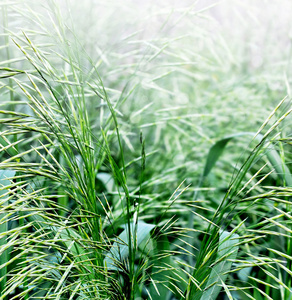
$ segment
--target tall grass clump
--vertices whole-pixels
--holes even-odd
[[[113,18],[114,12],[109,6],[97,21],[93,16],[96,9],[89,0],[77,11],[68,4],[47,1],[40,7],[36,1],[34,8],[24,2],[0,5],[3,22],[0,75],[0,299],[131,299],[191,300],[224,299],[292,299],[291,188],[291,103],[289,96],[273,98],[278,92],[262,88],[262,81],[258,77],[248,78],[252,71],[245,60],[236,62],[231,44],[229,61],[224,65],[219,57],[227,46],[224,36],[212,37],[204,22],[212,22],[207,9],[195,5],[173,10],[155,6],[152,13],[141,18],[135,7],[115,5],[131,18],[122,21]],[[79,27],[74,14],[89,18],[83,27]],[[235,103],[234,98],[247,96],[247,102]],[[265,106],[256,101],[262,97],[271,101]],[[209,48],[216,37],[220,42],[219,47]],[[117,36],[116,29],[124,27],[123,37]],[[197,52],[191,50],[195,40],[198,46]],[[183,32],[195,25],[197,31]],[[151,23],[152,30],[144,26]],[[79,33],[84,28],[87,34]]]

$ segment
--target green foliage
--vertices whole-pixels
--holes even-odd
[[[236,258],[239,247],[235,245],[239,242],[238,238],[239,236],[235,234],[233,235],[225,231],[220,233],[219,240],[219,244],[216,256],[216,261],[213,266],[207,282],[205,290],[201,294],[201,299],[216,299],[221,289],[221,284],[224,286],[228,273],[231,269],[232,263]]]
[[[137,8],[130,5],[107,7],[103,13],[88,0],[79,7],[49,0],[44,3],[24,1],[0,4],[3,26],[0,55],[0,300],[25,299],[116,299],[201,300],[214,299],[291,299],[292,281],[291,197],[292,193],[290,116],[291,104],[288,96],[277,104],[272,100],[284,96],[286,90],[272,90],[268,77],[264,80],[251,65],[249,56],[243,56],[239,47],[222,35],[212,35],[207,26],[214,24],[207,8],[192,6],[182,9],[165,10],[156,6],[143,8],[143,17],[139,16]],[[118,8],[120,15],[126,14],[122,21],[113,17]],[[283,86],[276,75],[274,81]]]
[[[7,242],[8,224],[6,219],[7,217],[5,212],[0,213],[0,232],[1,236],[0,241],[0,260],[1,264],[0,269],[0,289],[1,291],[5,289],[6,282],[7,278],[7,262],[9,262],[9,246]],[[8,199],[7,194],[8,190],[11,185],[11,183],[9,179],[15,177],[15,172],[10,170],[0,170],[0,194],[1,206],[5,208],[8,204],[7,201]]]

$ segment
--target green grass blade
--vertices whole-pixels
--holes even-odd
[[[115,270],[119,269],[118,265],[123,265],[123,261],[128,257],[129,253],[129,243],[128,239],[129,235],[127,231],[128,231],[128,227],[124,224],[125,230],[114,240],[116,240],[113,244],[110,251],[106,256],[105,262],[108,269],[111,270]],[[130,235],[132,239],[136,239],[138,241],[136,242],[137,248],[147,237],[149,238],[150,232],[156,225],[148,224],[142,221],[138,221],[136,224],[131,223],[131,233]]]
[[[235,138],[248,135],[249,136],[255,136],[255,139],[260,143],[264,137],[262,134],[257,134],[250,132],[239,132],[241,133],[234,134],[223,138],[217,141],[210,149],[208,153],[206,162],[203,174],[203,178],[207,176],[211,171],[220,157],[221,157],[228,142]],[[285,180],[288,186],[292,186],[292,176],[288,167],[284,165],[278,153],[273,144],[270,144],[266,152],[265,153],[272,166],[275,170],[279,176]]]
[[[11,184],[10,180],[6,178],[11,178],[15,175],[15,171],[9,170],[0,170],[0,204],[1,202],[0,208],[0,212],[4,207],[4,210],[7,203],[6,201],[5,201],[7,197],[6,195],[7,191],[6,187],[10,186]],[[8,230],[8,224],[5,220],[6,212],[1,212],[3,213],[0,213],[0,234],[4,234],[4,235],[0,240],[0,264],[5,264],[9,259],[9,250],[7,249],[3,251],[2,248],[3,247],[7,244],[7,237],[5,234]],[[0,292],[4,290],[6,285],[7,267],[8,266],[3,266],[5,267],[0,268]]]
[[[240,132],[235,134],[234,134],[223,138],[217,141],[210,149],[208,153],[207,158],[204,169],[203,176],[204,177],[208,176],[208,175],[211,171],[215,165],[216,163],[223,153],[225,148],[229,141],[233,140],[232,139],[247,135],[255,136],[255,133],[249,132]]]
[[[172,263],[171,261],[171,257],[168,255],[163,255],[162,257],[158,259],[155,263],[153,274],[151,278],[154,283],[152,283],[149,289],[150,294],[154,299],[161,300],[166,300],[168,295],[169,289],[167,288],[169,284],[168,281],[170,280],[164,275],[173,275],[168,270],[164,270],[166,265],[170,265]],[[163,235],[156,240],[155,241],[155,248],[157,252],[158,255],[161,255],[166,252],[170,251],[170,245],[168,240],[166,236]]]
[[[239,247],[236,245],[239,241],[237,234],[231,234],[226,231],[220,232],[219,241],[219,245],[215,264],[213,267],[207,282],[206,287],[200,300],[216,300],[219,293],[222,287],[221,284],[225,282],[232,265],[232,260],[236,258]]]

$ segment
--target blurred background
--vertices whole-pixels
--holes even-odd
[[[12,39],[7,37],[8,31],[20,45],[24,40],[23,32],[32,40],[54,67],[54,72],[62,77],[64,73],[72,80],[68,57],[76,61],[82,72],[90,77],[95,66],[113,104],[119,103],[116,109],[125,148],[126,162],[140,155],[141,148],[139,136],[141,130],[145,138],[147,152],[159,151],[147,161],[146,173],[150,176],[154,173],[160,174],[165,169],[177,168],[182,171],[164,180],[170,183],[169,190],[186,176],[192,182],[202,169],[208,149],[219,139],[227,135],[245,131],[256,131],[281,99],[291,94],[291,18],[292,2],[287,0],[271,1],[139,1],[98,1],[92,0],[72,1],[2,1],[2,22],[8,29],[2,29],[1,64],[21,69],[25,67],[32,69]],[[88,90],[86,99],[93,126],[97,131],[103,120],[98,118],[100,105],[92,91]],[[247,147],[248,139],[239,140],[235,145],[231,143],[231,150],[221,167],[225,168],[232,161],[237,161],[240,153]],[[230,173],[217,170],[219,179],[228,182]],[[118,159],[119,151],[114,141],[112,146]],[[118,101],[126,96],[126,101]],[[132,174],[140,172],[135,169]]]

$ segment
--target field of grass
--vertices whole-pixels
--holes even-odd
[[[1,21],[0,50],[0,300],[37,299],[178,300],[255,299],[292,300],[292,244],[291,105],[290,76],[291,38],[289,29],[292,6],[288,0],[273,1],[227,1],[223,2],[207,1],[126,1],[24,1],[2,0],[0,4]]]

